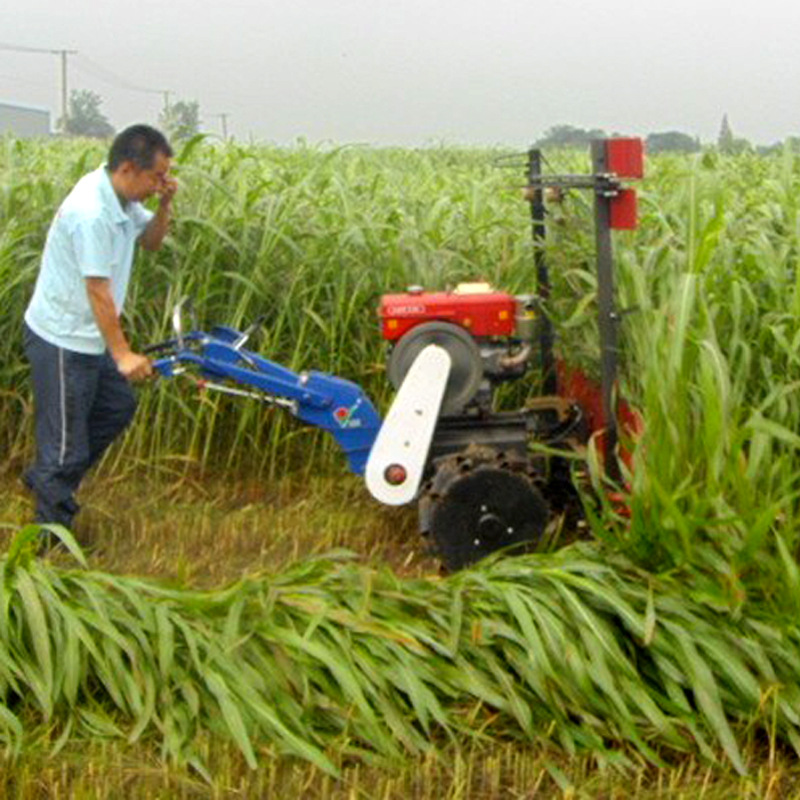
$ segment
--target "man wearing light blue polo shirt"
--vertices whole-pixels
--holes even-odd
[[[31,365],[35,413],[36,461],[23,478],[36,497],[36,521],[71,526],[78,507],[74,495],[83,476],[132,419],[137,403],[129,382],[143,380],[153,373],[149,358],[132,350],[120,324],[136,243],[149,250],[159,249],[167,231],[176,183],[169,173],[172,150],[164,135],[147,125],[135,125],[120,133],[112,143],[107,164],[82,178],[64,200],[50,227],[33,296],[25,314],[25,350]],[[156,213],[146,210],[140,202],[154,195],[160,196]]]

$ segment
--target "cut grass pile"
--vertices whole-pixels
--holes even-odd
[[[55,749],[74,738],[119,737],[131,741],[158,739],[166,755],[205,770],[193,745],[203,734],[233,740],[253,768],[263,745],[303,758],[334,774],[332,755],[393,760],[429,753],[452,739],[555,741],[568,752],[608,753],[623,745],[657,764],[664,749],[715,757],[720,752],[743,773],[742,745],[755,737],[800,748],[800,690],[796,680],[800,641],[796,627],[755,613],[711,606],[695,593],[690,577],[655,579],[588,543],[553,554],[500,560],[446,579],[400,579],[392,573],[334,559],[304,560],[275,576],[249,576],[226,588],[208,592],[168,587],[141,579],[57,567],[34,557],[35,527],[20,531],[2,562],[0,693],[0,729],[7,749],[20,752],[28,725],[49,724],[57,730]],[[67,536],[76,558],[83,558]]]

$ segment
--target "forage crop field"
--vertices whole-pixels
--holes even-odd
[[[16,480],[32,449],[30,402],[19,331],[50,217],[75,180],[103,160],[103,146],[83,141],[24,142],[6,138],[0,142],[0,517],[4,535],[0,592],[0,786],[7,796],[357,797],[742,796],[800,796],[800,566],[800,336],[800,156],[704,154],[650,158],[640,189],[641,227],[615,236],[623,392],[646,420],[627,478],[629,516],[587,497],[588,536],[563,548],[556,537],[543,553],[496,561],[444,578],[417,539],[412,511],[377,509],[323,436],[246,400],[201,396],[178,381],[141,387],[137,420],[81,491],[84,510],[62,553],[37,557],[28,500]],[[433,289],[480,278],[515,293],[534,289],[528,206],[519,199],[522,176],[498,150],[223,146],[197,138],[177,150],[176,173],[181,185],[171,236],[159,254],[138,254],[125,325],[139,347],[169,335],[169,307],[180,295],[192,296],[200,327],[266,319],[252,347],[293,369],[316,368],[358,381],[382,408],[389,398],[375,311],[379,295],[416,283]],[[549,206],[548,254],[553,283],[551,306],[560,354],[591,371],[598,360],[590,198],[575,193]],[[585,154],[554,151],[547,160],[555,172],[587,171]],[[536,374],[505,401],[537,394]]]

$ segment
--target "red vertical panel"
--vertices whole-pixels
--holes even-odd
[[[637,198],[636,191],[632,189],[621,189],[616,196],[610,200],[610,228],[618,230],[632,230],[636,229],[638,224],[637,203]]]
[[[620,178],[639,179],[643,177],[644,173],[643,144],[642,140],[638,138],[617,138],[606,140],[606,151],[608,171],[615,174]]]

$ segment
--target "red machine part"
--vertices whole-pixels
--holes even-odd
[[[385,340],[396,341],[412,328],[421,323],[432,321],[444,321],[456,324],[464,328],[474,337],[509,336],[515,332],[515,298],[507,293],[491,291],[476,293],[414,291],[400,294],[383,295],[378,313],[382,320],[382,335]]]
[[[610,212],[610,217],[609,221],[611,229],[620,230],[632,230],[636,229],[638,225],[637,202],[637,195],[636,190],[627,188],[619,191],[617,195],[611,199],[609,206]]]
[[[581,369],[568,367],[560,359],[557,364],[559,395],[578,404],[585,414],[591,434],[597,436],[597,442],[601,453],[605,454],[604,420],[602,409],[602,396],[600,384],[589,377]],[[619,426],[626,435],[635,438],[643,432],[643,421],[641,415],[624,400],[619,400],[617,406],[617,418]],[[620,448],[620,457],[629,469],[632,464],[632,455],[626,448]]]
[[[644,152],[642,140],[637,138],[614,138],[606,141],[606,162],[608,171],[621,179],[641,179],[644,174]],[[610,201],[609,206],[610,217],[609,222],[611,228],[617,230],[634,230],[637,226],[637,197],[635,189],[625,188],[620,190]]]
[[[642,179],[644,175],[643,141],[639,138],[625,138],[621,137],[606,140],[606,156],[608,171],[623,179]]]

